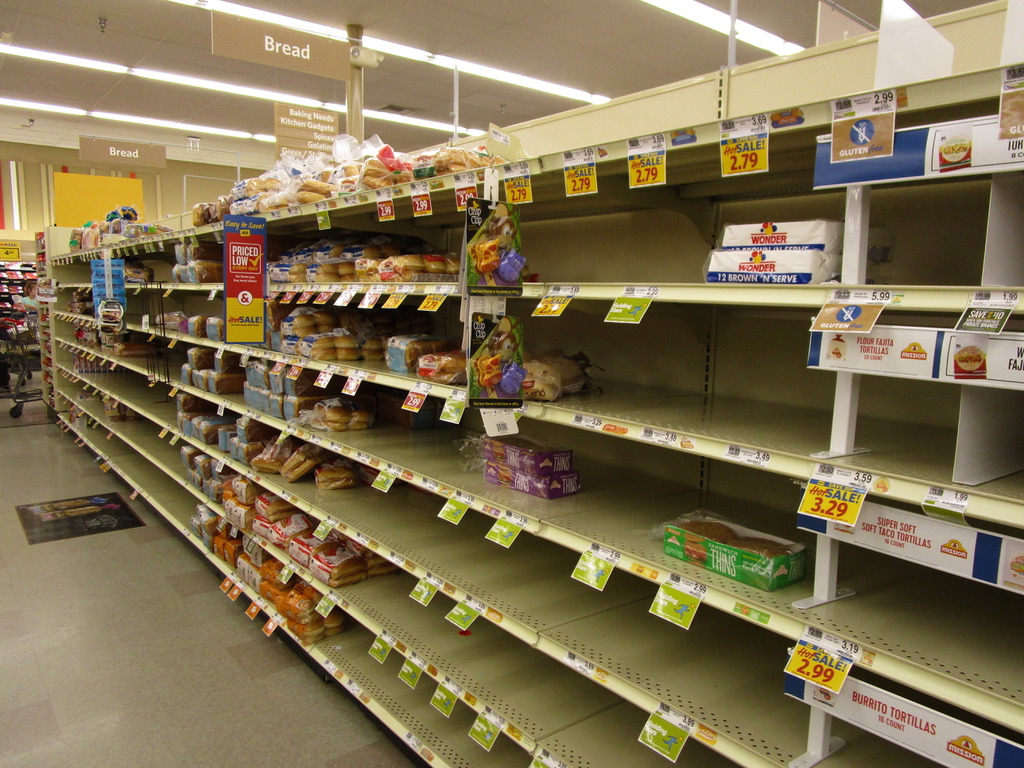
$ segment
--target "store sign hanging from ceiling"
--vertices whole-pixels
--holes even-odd
[[[212,54],[248,61],[258,64],[297,71],[342,80],[349,69],[349,46],[347,42],[311,34],[241,17],[218,13],[211,13]]]
[[[339,113],[275,102],[275,137],[278,151],[278,155],[285,154],[307,155],[313,153],[331,155],[334,140],[339,132]]]
[[[153,144],[111,140],[84,136],[80,136],[80,160],[87,162],[111,163],[160,168],[166,167],[166,146]]]

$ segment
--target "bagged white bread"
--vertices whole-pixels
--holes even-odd
[[[778,250],[771,250],[747,248],[711,251],[706,271],[706,282],[712,283],[799,284],[822,283],[840,274],[841,254],[811,248]]]
[[[811,220],[791,222],[770,222],[727,225],[723,230],[721,247],[725,249],[740,248],[777,249],[814,249],[829,252],[840,252],[842,246],[843,222],[827,220]]]

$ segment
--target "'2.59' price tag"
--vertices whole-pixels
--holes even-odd
[[[820,463],[809,480],[799,507],[799,512],[833,521],[842,525],[851,526],[856,525],[867,491],[874,479],[872,474]]]

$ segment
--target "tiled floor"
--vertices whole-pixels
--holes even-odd
[[[147,527],[28,546],[14,508],[19,504],[70,497],[85,492],[119,491],[127,499],[129,491],[114,475],[100,472],[87,453],[51,424],[0,430],[0,756],[3,768],[52,768],[63,764],[84,768],[207,768],[240,764],[252,768],[299,764],[307,768],[409,768],[414,765],[339,687],[325,684],[283,643],[265,637],[245,616],[243,601],[231,604],[218,589],[219,578],[141,503],[133,503]]]

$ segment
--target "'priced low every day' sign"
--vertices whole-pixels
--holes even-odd
[[[266,219],[240,215],[229,215],[224,218],[225,327],[225,343],[261,343],[265,342],[266,252]]]

